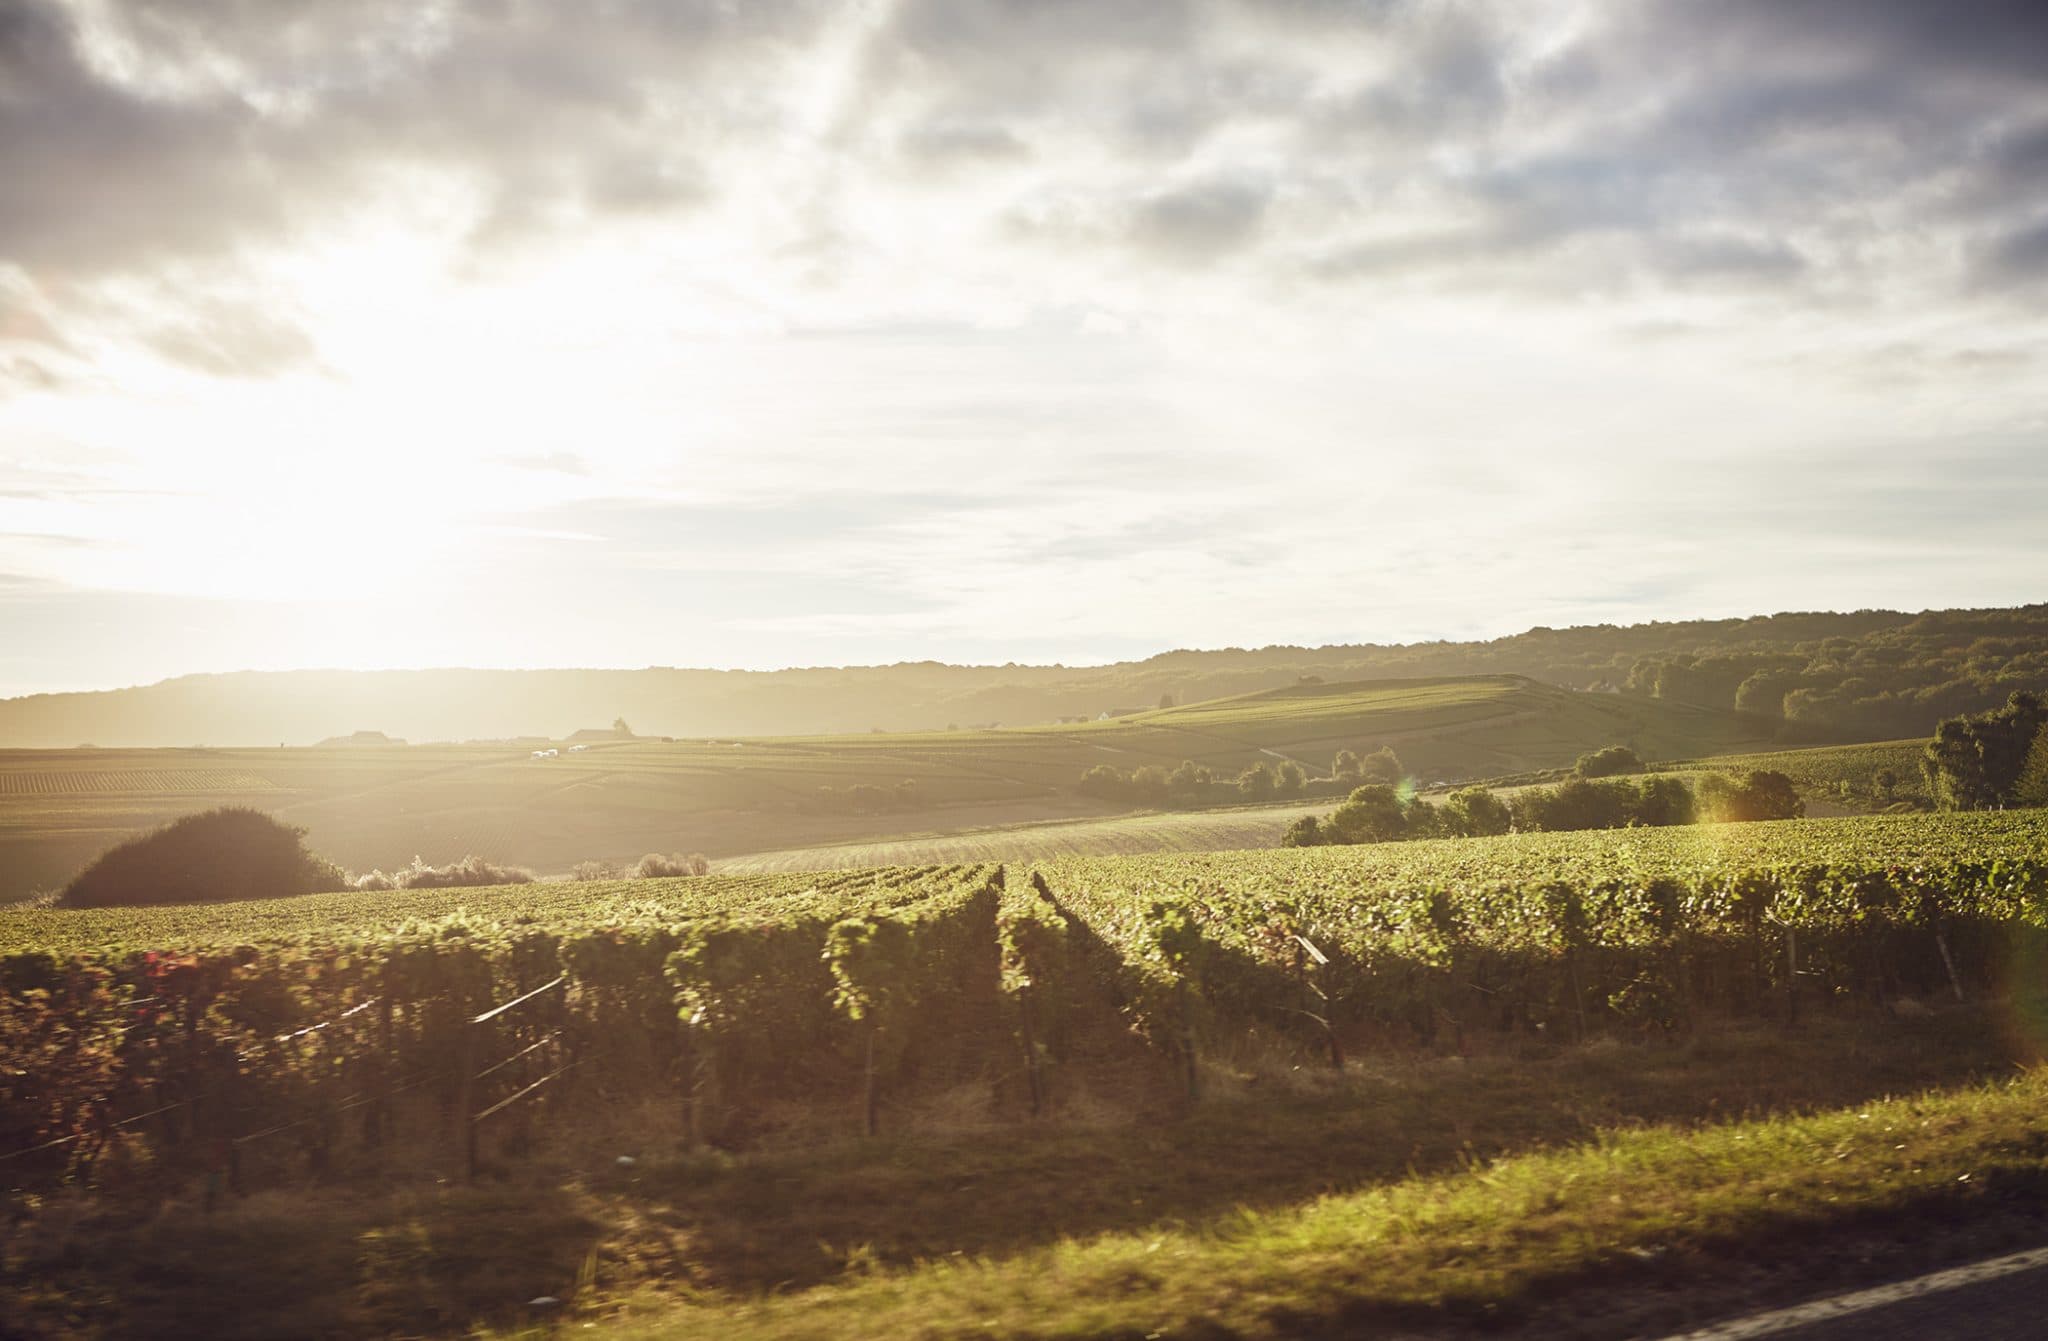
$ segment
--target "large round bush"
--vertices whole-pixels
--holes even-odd
[[[62,906],[86,907],[228,901],[275,897],[346,888],[346,876],[338,867],[305,849],[303,831],[254,809],[233,806],[190,815],[109,849],[73,879],[58,899]]]

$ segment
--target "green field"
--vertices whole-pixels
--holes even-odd
[[[558,874],[585,860],[633,861],[647,851],[701,851],[716,858],[1022,823],[1108,818],[1123,808],[1080,796],[1071,789],[1085,769],[1104,762],[1125,769],[1192,759],[1228,777],[1255,763],[1294,758],[1323,771],[1340,747],[1366,752],[1388,744],[1425,783],[1564,764],[1607,743],[1628,743],[1647,757],[1684,757],[1767,744],[1748,718],[1643,699],[1565,691],[1512,676],[1307,686],[1062,727],[743,740],[609,741],[535,760],[530,746],[0,751],[0,900],[58,886],[94,855],[136,831],[215,804],[250,804],[307,829],[312,848],[356,871],[479,855]],[[889,792],[882,804],[857,808],[847,800],[856,784]],[[1262,840],[1224,825],[1204,845]]]
[[[714,862],[714,869],[727,873],[842,870],[877,865],[923,865],[952,862],[1026,863],[1076,856],[1104,856],[1177,851],[1246,850],[1277,847],[1288,826],[1301,815],[1327,813],[1335,799],[1312,802],[1185,811],[1147,812],[1096,819],[1027,823],[950,833],[933,833],[747,854]]]

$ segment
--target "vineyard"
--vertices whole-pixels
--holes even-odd
[[[219,769],[155,769],[151,770],[84,771],[57,771],[0,770],[0,796],[59,796],[105,793],[228,792],[242,793],[272,790],[271,780],[251,772]]]
[[[1920,767],[1928,745],[1925,739],[1775,751],[1756,754],[1730,755],[1657,764],[1656,772],[1687,772],[1716,771],[1738,775],[1749,770],[1767,770],[1785,773],[1804,797],[1827,799],[1846,796],[1877,802],[1916,797],[1925,800],[1926,790]]]
[[[670,1093],[685,1101],[688,1139],[726,1134],[758,1102],[795,1089],[860,1088],[871,1125],[881,1091],[941,1064],[992,1006],[999,870],[990,866],[869,870],[820,880],[787,876],[323,896],[217,908],[92,915],[15,909],[0,921],[0,1153],[15,1180],[91,1174],[102,1163],[196,1169],[241,1186],[247,1149],[270,1166],[302,1157],[317,1173],[346,1145],[383,1146],[401,1125],[461,1134],[474,1173],[484,1120],[499,1117],[516,1145],[545,1104]]]
[[[969,1074],[998,1077],[1013,1112],[1059,1106],[1075,1036],[1142,1038],[1191,1098],[1245,1041],[1338,1065],[1366,1051],[1465,1050],[1490,1037],[1682,1036],[1710,1013],[1794,1022],[1827,1003],[1985,998],[2006,991],[2048,927],[2048,813],[2012,812],[1527,835],[1344,848],[1053,860],[1025,869],[978,865],[320,895],[226,906],[0,912],[0,1153],[17,1179],[91,1177],[104,1168],[202,1168],[239,1186],[259,1166],[275,1177],[407,1134],[464,1141],[472,1170],[494,1147],[523,1148],[549,1108],[655,1097],[671,1100],[677,1140],[744,1144],[766,1104],[820,1102],[874,1132],[898,1095]]]
[[[2032,811],[1509,836],[1324,850],[1160,856],[1045,863],[1033,875],[1038,888],[1102,949],[1091,971],[1106,976],[1136,1027],[1185,1064],[1193,1088],[1199,1051],[1251,1030],[1324,1051],[1335,1065],[1360,1039],[1384,1045],[1463,1045],[1484,1030],[1580,1039],[1593,1029],[1677,1032],[1706,1010],[1797,1017],[1802,1003],[1853,996],[1885,1006],[1901,997],[1964,996],[2006,988],[2017,952],[2036,952],[2048,921],[2048,813]]]

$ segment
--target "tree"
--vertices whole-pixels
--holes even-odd
[[[1169,796],[1184,800],[1197,800],[1212,783],[1213,775],[1209,769],[1190,760],[1184,760],[1168,775],[1167,786]]]
[[[622,737],[634,737],[634,732],[625,719],[621,716],[614,719],[612,726],[613,734]]]
[[[1279,765],[1276,775],[1276,791],[1281,796],[1297,796],[1305,789],[1307,780],[1306,773],[1299,763],[1292,760],[1286,760]]]
[[[1247,798],[1256,800],[1269,798],[1274,792],[1276,780],[1272,769],[1262,761],[1243,771],[1236,780],[1239,793]]]
[[[2013,791],[2015,803],[2024,806],[2048,806],[2048,725],[2044,725],[2036,734],[2022,767]]]
[[[1333,777],[1340,780],[1354,780],[1360,776],[1361,766],[1361,759],[1354,751],[1347,749],[1340,749],[1334,756],[1331,767]]]
[[[2039,694],[2029,691],[2014,691],[2003,708],[1941,720],[1923,755],[1922,766],[1931,794],[1943,809],[1983,809],[2009,804],[2036,737],[2048,722],[2048,706]]]
[[[1360,762],[1359,776],[1366,780],[1392,785],[1397,784],[1406,776],[1405,770],[1392,748],[1384,746],[1364,757]]]
[[[1132,799],[1144,804],[1153,805],[1162,803],[1168,798],[1170,779],[1168,771],[1161,765],[1152,764],[1142,766],[1134,771],[1130,778],[1129,789]]]
[[[1159,710],[1171,709],[1177,705],[1174,695],[1170,692],[1163,692],[1158,698],[1156,706]]]
[[[1804,816],[1804,803],[1799,797],[1792,779],[1781,771],[1759,770],[1748,773],[1744,786],[1749,808],[1755,818],[1761,820],[1799,818]]]

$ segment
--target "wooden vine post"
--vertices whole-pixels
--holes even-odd
[[[1786,970],[1785,977],[1785,1006],[1787,1027],[1796,1027],[1799,1017],[1797,979],[1799,971],[1796,929],[1788,922],[1785,926],[1784,938]]]
[[[460,1088],[457,1110],[463,1127],[466,1177],[474,1182],[479,1172],[479,1125],[477,1121],[474,1097],[478,1059],[479,1033],[482,1027],[481,1020],[472,1019],[464,1021],[459,1052]]]
[[[1020,1017],[1020,1034],[1026,1061],[1026,1071],[1030,1114],[1035,1119],[1041,1115],[1044,1101],[1043,1080],[1034,1027],[1036,993],[1034,984],[1026,984],[1018,990]]]
[[[869,1137],[878,1134],[878,1096],[876,1072],[876,1043],[881,1028],[872,1024],[867,1032],[863,1084],[864,1131]]]

